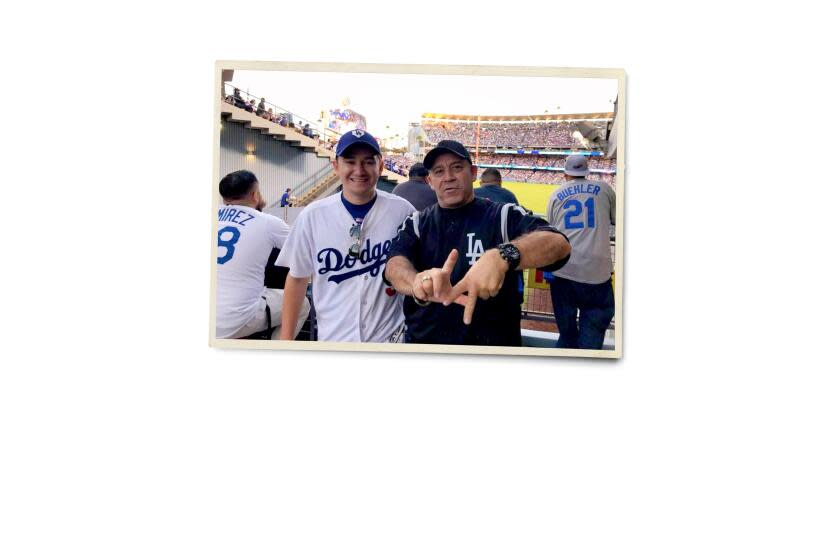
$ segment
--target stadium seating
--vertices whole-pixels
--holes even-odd
[[[543,147],[566,148],[583,148],[583,144],[573,136],[576,127],[570,122],[547,121],[497,122],[469,122],[435,121],[427,120],[421,125],[430,143],[434,144],[444,139],[456,140],[468,146],[475,146],[478,138],[478,145],[486,147]],[[606,122],[596,121],[591,123],[595,128],[602,129],[605,136]]]

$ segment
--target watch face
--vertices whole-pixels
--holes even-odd
[[[499,247],[499,249],[502,257],[511,264],[511,268],[516,268],[518,265],[521,258],[520,252],[514,245],[510,244],[504,244]]]

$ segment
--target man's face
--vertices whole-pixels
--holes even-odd
[[[343,191],[348,199],[355,198],[367,198],[374,190],[384,167],[384,161],[369,147],[361,145],[356,145],[347,150],[333,162],[333,167],[343,186]]]
[[[474,195],[472,183],[476,180],[477,168],[470,165],[468,161],[450,153],[445,153],[437,157],[430,171],[429,179],[431,185],[437,196],[439,205],[444,208],[456,208],[473,201]]]

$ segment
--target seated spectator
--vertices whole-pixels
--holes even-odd
[[[255,100],[251,99],[245,108],[248,112],[254,113],[256,111],[255,104]]]
[[[261,117],[265,115],[266,112],[265,107],[265,98],[261,98],[256,110],[256,114]]]
[[[235,106],[242,109],[246,109],[246,101],[242,98],[240,90],[238,88],[234,88],[233,100]]]
[[[281,249],[289,234],[289,227],[282,219],[262,212],[265,205],[256,176],[248,171],[242,170],[228,174],[220,181],[219,190],[224,202],[218,212],[218,228],[216,338],[241,338],[274,328],[271,338],[276,338],[281,320],[281,314],[284,291],[280,289],[269,289],[265,287],[266,275],[266,264],[273,248]],[[299,332],[309,313],[309,304],[305,301],[294,327],[295,334]]]

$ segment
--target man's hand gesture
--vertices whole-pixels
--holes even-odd
[[[456,294],[451,294],[452,287],[451,282],[451,274],[458,257],[458,250],[453,248],[442,267],[429,269],[416,274],[412,287],[413,294],[416,300],[427,302],[446,303],[447,305],[453,301],[460,303],[467,301],[465,297],[458,298]]]
[[[478,298],[486,300],[497,295],[503,284],[509,265],[501,256],[497,249],[493,249],[484,253],[480,259],[470,268],[465,276],[451,289],[447,298],[443,302],[445,306],[453,302],[464,305],[464,324],[470,325],[476,303]]]

